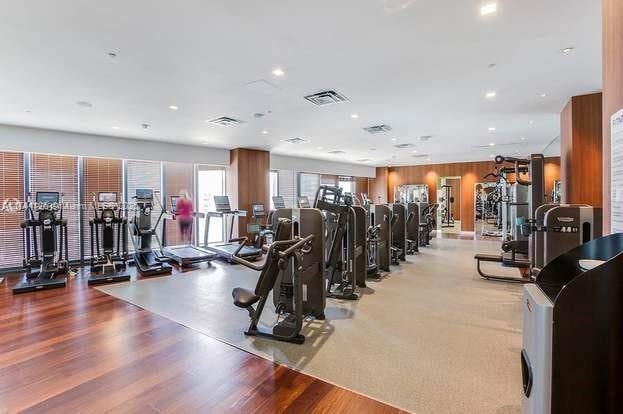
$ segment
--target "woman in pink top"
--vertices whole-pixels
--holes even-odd
[[[183,242],[186,244],[192,244],[193,210],[194,212],[192,200],[190,199],[188,191],[182,190],[176,204],[176,218],[179,224],[179,227]]]

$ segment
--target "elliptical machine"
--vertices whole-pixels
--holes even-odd
[[[130,274],[126,271],[127,253],[127,219],[122,217],[117,200],[117,192],[99,192],[96,200],[93,194],[93,201],[94,219],[89,220],[91,240],[90,275],[88,281],[89,285],[130,280]]]
[[[161,212],[155,225],[152,228],[151,219],[152,211],[154,204],[154,191],[151,189],[137,189],[134,198],[137,206],[134,210],[134,217],[130,220],[128,224],[134,249],[132,265],[135,264],[140,274],[146,276],[151,276],[163,274],[169,274],[172,270],[171,266],[165,263],[168,259],[157,256],[151,246],[152,238],[155,238],[161,251],[162,246],[156,230],[164,214],[164,208]]]
[[[24,232],[25,252],[23,265],[26,270],[26,274],[18,284],[14,286],[12,290],[15,294],[39,290],[65,287],[67,279],[65,275],[68,271],[68,253],[67,220],[63,218],[63,207],[60,192],[37,192],[34,205],[29,201],[26,210],[26,219],[20,225]],[[38,268],[33,271],[34,266]]]

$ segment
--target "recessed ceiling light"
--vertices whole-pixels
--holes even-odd
[[[178,106],[174,105],[170,105],[169,107],[168,105],[168,109],[175,111],[177,111],[179,109]]]
[[[359,114],[355,113],[353,114],[351,114],[351,118],[353,119],[357,119],[359,118]]]
[[[92,103],[91,103],[87,101],[78,101],[75,103],[79,106],[87,108],[91,108],[93,106]]]
[[[207,142],[202,142],[202,145],[208,145],[211,143]]]
[[[493,2],[492,2],[482,6],[480,10],[481,16],[484,16],[496,13],[497,11],[497,3]]]
[[[318,146],[317,148],[318,150],[322,150],[325,149],[321,146]]]
[[[496,132],[496,128],[494,127],[490,127],[489,126],[488,131],[492,133],[495,132]]]
[[[492,143],[488,143],[490,144],[488,145],[492,147],[496,145],[495,144],[494,142],[490,142]]]
[[[411,152],[416,153],[419,151],[416,149]]]
[[[118,130],[121,128],[118,126],[113,126],[112,129],[114,130]]]
[[[545,93],[541,93],[539,96],[543,98],[547,97],[547,94]]]
[[[535,121],[531,120],[529,122],[530,125],[534,124],[534,122]]]
[[[262,130],[264,131],[261,131],[262,136],[263,135],[267,135],[269,132],[266,130]]]
[[[283,76],[285,73],[285,71],[281,68],[278,67],[278,68],[273,69],[272,72],[273,75],[279,77]]]
[[[561,51],[563,54],[567,54],[574,51],[575,49],[575,47],[568,47],[561,49]]]
[[[431,161],[431,159],[429,158],[427,158],[426,161]]]
[[[486,98],[491,99],[495,98],[497,95],[496,91],[487,91],[485,95]]]
[[[397,138],[393,138],[390,140],[395,141],[397,140]]]
[[[526,139],[526,137],[521,137],[520,139],[523,141],[527,140]]]

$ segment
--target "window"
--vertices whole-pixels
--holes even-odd
[[[299,176],[298,196],[307,196],[312,206],[315,204],[315,199],[317,191],[320,185],[320,175],[316,174],[300,173]]]
[[[225,180],[225,169],[218,167],[212,167],[203,165],[199,165],[197,169],[197,203],[196,207],[197,211],[205,213],[215,210],[214,199],[214,195],[226,195]],[[208,236],[208,242],[217,242],[224,241],[223,224],[222,218],[214,217],[210,219],[210,232]],[[198,221],[198,229],[199,243],[202,244],[205,237],[205,219]]]
[[[349,193],[355,195],[355,183],[351,177],[339,177],[338,187],[342,189],[343,193]]]
[[[72,156],[64,156],[32,153],[30,157],[29,173],[29,191],[34,198],[36,191],[57,191],[61,193],[64,207],[63,212],[63,218],[67,219],[68,247],[68,256],[70,261],[81,260],[80,214],[78,190],[78,157]]]
[[[295,172],[291,170],[278,170],[278,194],[284,198],[284,202],[287,207],[291,207],[296,205],[295,200],[297,192],[296,185]]]
[[[173,207],[170,203],[170,196],[178,196],[182,191],[186,191],[193,202],[194,207],[196,210],[194,191],[194,165],[190,164],[169,162],[165,162],[165,175],[166,179],[164,199],[166,208],[170,211]],[[171,246],[175,245],[179,245],[183,243],[182,237],[178,227],[178,223],[174,221],[167,221],[165,238],[166,244]]]
[[[126,201],[129,203],[128,208],[128,220],[133,219],[135,212],[134,198],[137,189],[152,189],[155,193],[161,191],[161,162],[129,160],[125,162],[126,178]],[[162,211],[159,202],[162,201],[162,195],[154,194],[154,203],[151,215],[152,228],[156,223]],[[128,236],[128,247],[130,251],[134,250],[131,239],[130,233]],[[162,224],[160,223],[156,232],[160,238],[162,233]],[[159,197],[158,201],[155,197]]]
[[[321,185],[326,185],[334,187],[338,187],[338,176],[334,175],[328,175],[325,174],[321,175],[320,180]]]
[[[93,199],[100,192],[113,192],[117,193],[117,200],[121,203],[123,199],[122,188],[122,171],[123,161],[115,159],[93,158],[84,158],[83,161],[83,203],[85,207],[82,224],[83,228],[84,240],[83,249],[85,257],[91,257],[91,237],[89,221],[94,218]]]
[[[23,253],[23,236],[20,224],[23,219],[23,212],[16,209],[24,199],[23,166],[23,153],[0,152],[0,202],[3,206],[0,209],[0,268],[4,268],[17,267],[21,266]]]
[[[279,195],[279,173],[276,171],[270,171],[269,182],[270,180],[270,210],[274,210],[274,204],[272,198]]]

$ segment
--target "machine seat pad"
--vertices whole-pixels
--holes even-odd
[[[479,261],[490,262],[500,262],[500,264],[503,260],[503,258],[501,255],[481,254],[475,254],[475,259]]]
[[[253,292],[247,289],[238,287],[233,289],[232,294],[234,301],[235,306],[242,308],[247,308],[259,301],[260,297]]]

